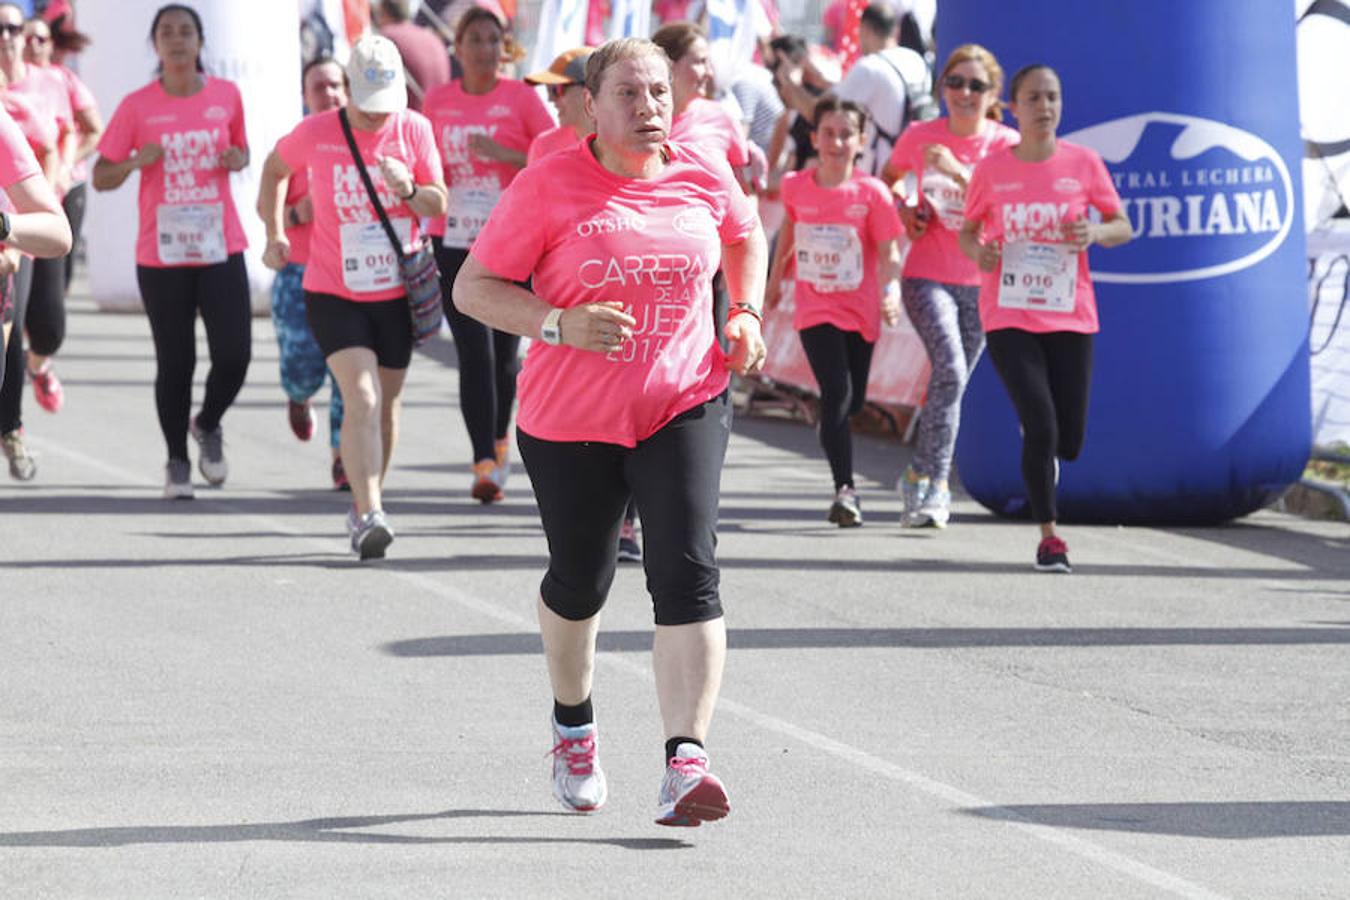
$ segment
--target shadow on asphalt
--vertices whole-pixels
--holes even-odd
[[[573,817],[573,813],[502,810],[449,810],[437,813],[323,818],[289,822],[194,826],[128,826],[46,831],[0,833],[0,847],[108,847],[143,844],[186,844],[261,841],[361,843],[382,844],[499,844],[503,845],[578,844],[612,846],[630,850],[666,850],[691,849],[694,845],[679,839],[614,837],[610,838],[510,836],[430,836],[375,833],[345,830],[464,818]]]
[[[728,647],[735,650],[905,648],[910,649],[1053,648],[1167,646],[1208,646],[1339,645],[1350,644],[1350,621],[1329,627],[1279,628],[959,628],[897,629],[878,628],[728,629]],[[542,654],[542,643],[538,633],[513,632],[443,636],[398,641],[381,645],[381,652],[398,657],[452,657]],[[597,649],[607,652],[642,652],[652,650],[651,631],[600,632]]]
[[[1350,801],[1268,801],[1264,802],[1220,802],[1020,805],[965,809],[964,814],[999,820],[1066,828],[1118,831],[1233,840],[1291,837],[1322,837],[1350,835]]]

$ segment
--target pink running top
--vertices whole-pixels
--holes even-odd
[[[725,359],[714,334],[711,282],[721,262],[722,245],[740,242],[757,227],[757,216],[722,157],[688,145],[667,144],[668,165],[656,179],[631,179],[609,172],[593,157],[590,138],[575,148],[555,153],[526,168],[504,194],[470,253],[498,277],[518,282],[532,275],[534,292],[553,306],[566,308],[594,302],[620,300],[638,322],[634,336],[617,351],[603,354],[533,341],[519,377],[519,428],[538,439],[555,441],[597,441],[631,447],[649,437],[676,416],[720,394],[730,381]]]
[[[518,80],[500,79],[487,94],[476,95],[465,92],[460,79],[441,85],[428,92],[423,105],[425,113],[432,123],[444,166],[449,198],[447,218],[429,222],[429,233],[441,237],[445,246],[463,248],[470,246],[503,191],[521,170],[509,163],[487,160],[472,152],[469,142],[471,135],[482,134],[509,149],[525,154],[536,136],[554,127],[554,121],[534,87]]]
[[[200,266],[220,263],[248,246],[232,195],[229,171],[219,164],[220,155],[231,147],[247,149],[244,114],[239,91],[234,82],[207,76],[203,87],[190,97],[177,97],[166,93],[158,79],[126,96],[118,106],[98,144],[98,152],[112,163],[123,162],[148,143],[158,143],[164,150],[163,158],[140,170],[137,265],[152,267]]]
[[[979,268],[960,250],[958,236],[964,218],[965,192],[960,183],[944,173],[925,169],[925,148],[934,144],[946,146],[962,165],[970,169],[986,156],[1019,143],[1020,137],[1018,131],[990,120],[984,123],[981,133],[961,138],[950,131],[947,118],[911,123],[902,133],[890,157],[889,165],[895,169],[912,171],[932,213],[924,235],[913,243],[905,262],[903,273],[906,277],[927,279],[951,285],[975,286],[979,284]]]
[[[527,157],[527,166],[546,156],[559,151],[572,148],[578,145],[582,139],[575,129],[566,125],[559,125],[536,136],[529,146]]]
[[[817,167],[786,174],[781,184],[781,199],[793,224],[794,256],[797,272],[794,289],[794,328],[799,330],[826,323],[842,330],[858,332],[869,342],[875,342],[880,335],[881,290],[878,279],[878,244],[898,237],[903,230],[889,190],[881,180],[856,170],[851,179],[833,188],[823,188],[816,183]]]
[[[314,215],[310,236],[310,251],[303,281],[304,290],[365,302],[388,300],[405,295],[396,256],[375,211],[344,136],[337,108],[307,117],[277,143],[276,153],[295,175],[308,170],[308,184]],[[386,155],[406,163],[418,185],[439,181],[442,168],[429,121],[417,112],[405,110],[392,114],[378,132],[353,131],[355,140],[387,216],[403,241],[405,251],[413,249],[420,235],[419,217],[386,186],[377,161]]]
[[[14,212],[14,207],[5,191],[22,181],[33,176],[42,174],[41,168],[20,127],[4,109],[0,106],[0,189],[0,208],[7,212]]]
[[[734,169],[749,164],[750,156],[747,142],[740,125],[728,111],[715,101],[697,96],[673,122],[669,137],[672,142],[691,144],[723,155]]]
[[[1101,157],[1089,148],[1059,140],[1054,154],[1044,162],[1021,162],[1009,148],[991,155],[976,166],[967,193],[965,218],[982,223],[982,240],[1000,242],[1003,256],[993,273],[981,273],[980,314],[984,331],[1013,328],[1034,332],[1066,331],[1092,334],[1100,329],[1086,252],[1075,252],[1062,240],[1061,224],[1085,216],[1090,206],[1108,218],[1122,210],[1122,203]]]

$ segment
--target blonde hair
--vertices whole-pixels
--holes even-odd
[[[954,49],[948,57],[939,78],[940,85],[957,65],[967,62],[973,62],[982,66],[988,73],[991,85],[990,89],[995,101],[986,112],[986,117],[996,121],[1002,121],[1004,104],[1000,97],[1003,85],[1004,72],[993,53],[980,45],[971,43],[962,45]]]
[[[664,62],[669,77],[671,61],[661,47],[649,40],[641,38],[631,37],[609,41],[590,54],[586,61],[585,72],[585,86],[593,97],[598,97],[602,84],[605,71],[614,64],[627,60],[650,56]]]

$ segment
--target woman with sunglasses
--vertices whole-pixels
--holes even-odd
[[[23,416],[23,384],[25,371],[30,375],[39,404],[50,413],[61,407],[62,389],[47,360],[60,346],[64,338],[64,259],[48,258],[28,261],[16,297],[14,317],[16,336],[5,357],[6,383],[0,390],[0,432],[12,476],[23,481],[35,477],[37,466],[26,447]],[[24,16],[17,4],[0,2],[0,86],[7,98],[7,104],[39,153],[49,144],[53,151],[43,158],[44,170],[58,197],[62,197],[70,179],[63,149],[73,131],[73,117],[64,80],[55,72],[29,65],[24,57]],[[23,346],[25,333],[31,350],[26,366]]]
[[[495,12],[475,5],[462,15],[455,28],[455,54],[463,68],[464,76],[427,92],[422,111],[431,121],[441,153],[449,196],[449,214],[430,223],[447,299],[471,245],[503,192],[525,164],[532,139],[555,125],[535,90],[524,82],[500,76],[506,33]],[[458,357],[460,407],[472,446],[473,464],[472,497],[484,504],[501,501],[509,469],[509,429],[515,399],[520,337],[489,327],[463,314],[450,300],[445,306]]]
[[[153,18],[149,37],[160,62],[156,79],[120,101],[99,143],[91,184],[97,192],[116,189],[139,170],[139,227],[136,252],[137,282],[150,324],[156,357],[155,403],[167,450],[164,496],[169,499],[191,499],[193,491],[187,441],[189,432],[199,445],[199,471],[211,486],[222,486],[228,473],[221,422],[244,383],[251,357],[250,291],[243,254],[247,242],[232,194],[230,176],[249,164],[242,97],[235,83],[205,73],[201,59],[205,36],[199,14],[189,6],[175,3],[161,7]],[[200,412],[191,417],[193,376],[196,365],[195,323],[199,313],[204,323],[211,362]]]
[[[931,375],[918,428],[912,460],[900,480],[903,527],[946,527],[950,513],[949,478],[959,424],[961,397],[985,343],[978,310],[979,270],[961,251],[957,241],[971,171],[980,160],[1017,142],[1018,133],[1000,122],[1003,71],[994,55],[980,45],[968,44],[956,48],[947,59],[939,81],[947,117],[910,124],[900,136],[883,174],[901,197],[900,214],[912,246],[904,264],[902,297],[907,314],[930,358]],[[906,193],[903,187],[912,174],[915,187]]]
[[[959,239],[960,248],[981,270],[979,305],[990,356],[1017,413],[1023,435],[1021,466],[1031,513],[1041,532],[1034,568],[1043,572],[1071,572],[1066,544],[1056,533],[1055,491],[1060,461],[1076,459],[1083,445],[1090,387],[1093,335],[1100,329],[1086,250],[1094,243],[1113,248],[1130,240],[1133,231],[1107,168],[1096,151],[1056,138],[1063,105],[1060,80],[1051,67],[1038,63],[1017,71],[1010,84],[1010,107],[1018,123],[1020,143],[981,160],[971,176]],[[1088,219],[1090,208],[1100,213],[1100,222]]]
[[[595,48],[583,47],[566,51],[558,56],[546,70],[526,76],[523,80],[528,84],[545,87],[558,118],[558,125],[538,135],[531,141],[527,153],[527,166],[552,153],[575,147],[594,130],[593,122],[584,108],[584,82],[586,61]]]

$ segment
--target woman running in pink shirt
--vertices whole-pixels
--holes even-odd
[[[155,397],[160,426],[168,449],[164,496],[173,499],[190,499],[193,495],[187,440],[189,432],[199,445],[199,470],[211,486],[223,485],[228,473],[221,421],[243,385],[251,358],[250,290],[243,255],[247,243],[232,194],[229,175],[246,167],[250,159],[241,97],[235,83],[206,74],[201,63],[204,35],[200,17],[192,7],[175,3],[160,7],[152,22],[150,37],[160,61],[158,78],[122,99],[98,145],[99,155],[92,174],[95,191],[118,189],[134,171],[139,171],[139,227],[136,253],[137,281],[151,327],[157,362]],[[211,361],[201,410],[191,418],[193,372],[196,364],[195,322],[199,313],[205,326]]]
[[[1133,232],[1102,157],[1090,149],[1056,138],[1062,110],[1061,82],[1051,67],[1038,63],[1017,71],[1010,84],[1010,104],[1019,126],[1020,144],[990,155],[977,164],[970,180],[959,239],[961,249],[982,271],[979,304],[990,357],[1016,410],[1023,432],[1021,467],[1031,514],[1042,532],[1034,566],[1038,571],[1070,573],[1066,543],[1057,535],[1055,495],[1060,459],[1070,461],[1078,457],[1084,439],[1090,387],[1093,335],[1100,329],[1086,251],[1094,242],[1110,248],[1128,242]],[[1087,218],[1090,207],[1101,215],[1100,223]]]
[[[863,518],[855,487],[849,419],[863,409],[874,346],[879,337],[881,320],[894,325],[900,314],[899,260],[897,241],[902,229],[890,192],[882,181],[857,171],[854,164],[862,148],[866,112],[859,104],[828,96],[815,104],[812,143],[819,156],[819,165],[784,176],[780,193],[787,217],[775,249],[766,306],[777,304],[790,259],[795,262],[794,323],[820,390],[818,435],[833,475],[835,494],[827,519],[841,527],[860,526]]]
[[[961,399],[968,379],[985,345],[979,318],[979,270],[961,251],[957,239],[962,223],[966,189],[973,167],[986,156],[1015,144],[1020,139],[1016,131],[1000,123],[1003,73],[995,57],[984,48],[970,43],[956,48],[947,60],[939,80],[947,117],[910,124],[899,138],[882,177],[900,193],[903,178],[912,174],[917,187],[907,198],[902,193],[900,214],[912,245],[904,263],[902,297],[908,317],[925,346],[931,365],[931,375],[917,432],[913,457],[900,482],[903,527],[945,527],[950,517],[949,477],[959,425]]]
[[[500,75],[505,33],[503,24],[491,10],[474,6],[459,19],[455,31],[455,54],[465,69],[463,77],[430,90],[424,99],[423,110],[432,123],[441,152],[449,196],[449,214],[430,223],[447,297],[473,242],[502,193],[525,164],[531,140],[555,125],[542,101],[532,86]],[[509,427],[516,394],[520,337],[488,327],[462,313],[451,301],[445,309],[457,351],[461,410],[472,446],[473,464],[472,496],[483,503],[500,502],[509,470]]]
[[[726,643],[714,550],[720,474],[730,429],[729,368],[746,374],[762,368],[765,352],[759,329],[766,252],[758,220],[721,155],[668,141],[672,107],[669,60],[659,48],[647,40],[623,39],[604,45],[590,57],[586,74],[587,102],[597,133],[578,148],[549,155],[523,172],[501,198],[456,281],[455,298],[461,309],[497,328],[535,338],[521,374],[518,441],[549,543],[549,568],[540,588],[538,611],[553,691],[554,794],[566,808],[585,812],[603,805],[608,791],[598,762],[591,692],[599,614],[615,574],[617,537],[628,497],[636,495],[646,531],[645,569],[656,622],[654,669],[667,746],[657,823],[688,826],[725,816],[729,803],[703,749],[721,681]],[[736,302],[725,330],[733,351],[728,359],[715,340],[710,278],[722,264]],[[532,275],[532,291],[518,284]]]

